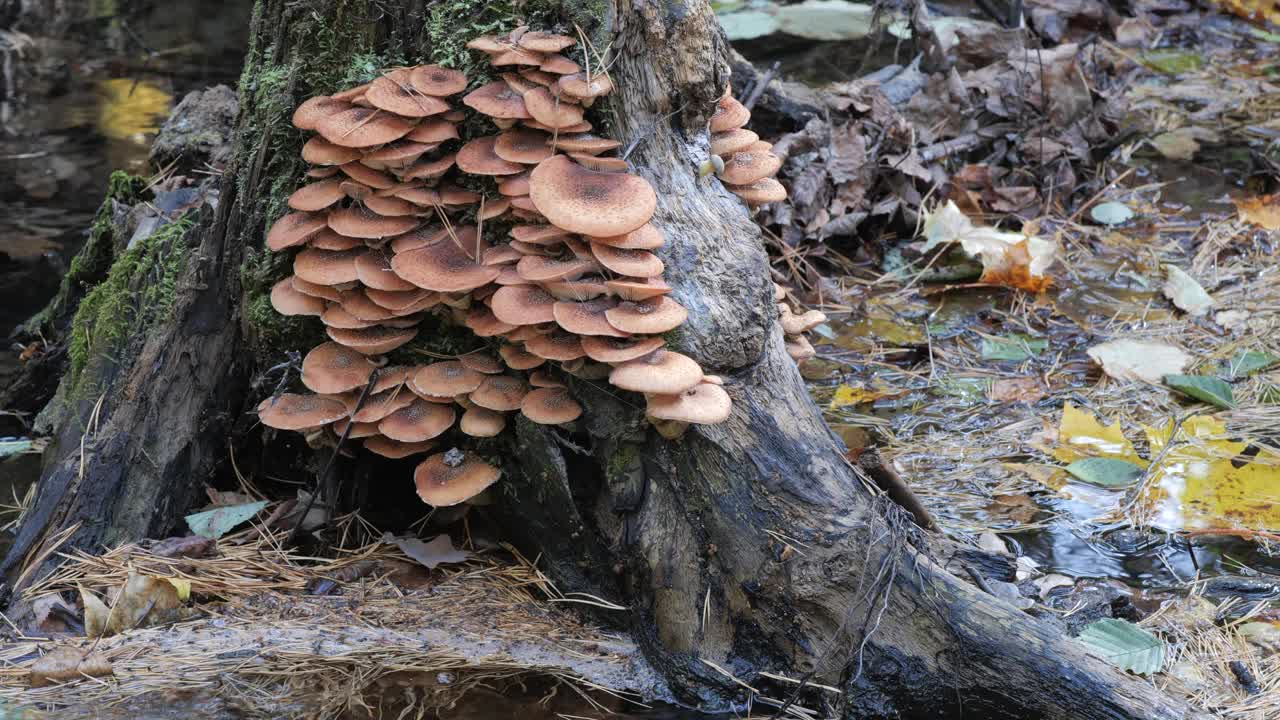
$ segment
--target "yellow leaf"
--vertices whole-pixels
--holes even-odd
[[[887,397],[891,397],[902,394],[904,391],[893,389],[880,389],[842,384],[837,388],[829,406],[833,409],[870,402]]]
[[[165,578],[174,588],[177,592],[178,601],[184,602],[189,601],[191,589],[191,584],[190,580],[179,578]]]
[[[1238,200],[1234,200],[1240,218],[1270,231],[1280,230],[1280,193]]]
[[[1066,463],[1089,457],[1105,457],[1126,460],[1145,468],[1148,463],[1140,457],[1129,440],[1124,437],[1119,420],[1108,426],[1102,425],[1092,414],[1067,403],[1064,409],[1058,432],[1058,445],[1052,452],[1055,458]]]
[[[85,633],[88,638],[96,638],[104,635],[107,627],[110,610],[103,601],[81,586],[80,591],[83,609]]]

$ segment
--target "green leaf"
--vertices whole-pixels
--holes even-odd
[[[1199,70],[1204,64],[1203,58],[1199,54],[1173,49],[1163,49],[1146,52],[1139,58],[1147,66],[1158,71],[1173,75]]]
[[[1091,457],[1081,459],[1073,462],[1065,468],[1067,472],[1079,480],[1099,487],[1112,488],[1128,486],[1137,480],[1143,472],[1143,468],[1129,461],[1106,457]]]
[[[1223,366],[1223,370],[1229,378],[1234,379],[1246,377],[1271,367],[1280,361],[1280,357],[1264,351],[1248,350],[1239,353]]]
[[[1219,378],[1210,376],[1188,375],[1166,375],[1163,380],[1168,386],[1184,394],[1223,409],[1231,409],[1235,407],[1235,403],[1230,385]]]
[[[1130,208],[1122,203],[1116,202],[1106,202],[1094,206],[1090,212],[1091,218],[1100,224],[1109,226],[1122,224],[1133,218],[1134,214]]]
[[[215,540],[226,534],[236,526],[249,520],[267,505],[267,501],[258,501],[244,504],[220,507],[213,510],[193,514],[185,517],[186,522],[194,534]]]
[[[1163,641],[1151,633],[1127,621],[1107,617],[1087,625],[1076,639],[1084,643],[1091,653],[1121,669],[1144,675],[1160,671],[1165,662],[1165,646]]]
[[[1047,340],[1018,334],[1006,338],[992,337],[984,337],[981,344],[981,354],[984,360],[1005,360],[1022,361],[1038,355],[1046,349],[1048,345]]]

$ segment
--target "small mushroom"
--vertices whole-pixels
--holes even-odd
[[[499,470],[489,465],[472,453],[464,452],[455,448],[446,452],[430,456],[415,469],[415,482],[419,496],[424,502],[437,507],[457,505],[477,495],[498,480],[501,474]]]
[[[337,399],[318,395],[305,395],[286,393],[262,400],[257,409],[259,419],[263,424],[276,429],[297,430],[319,427],[347,417],[348,413],[346,406]]]
[[[614,368],[609,377],[610,383],[619,388],[649,394],[676,394],[692,388],[700,382],[703,376],[702,370],[695,361],[679,353],[660,349],[645,356],[619,364]]]
[[[312,391],[323,394],[336,394],[363,387],[376,365],[363,354],[335,342],[325,342],[312,349],[303,359],[301,377],[303,384]]]
[[[697,424],[717,424],[727,419],[731,411],[732,403],[728,393],[717,383],[701,382],[693,387],[678,394],[666,395],[649,395],[647,403],[646,414],[653,418]]]
[[[562,424],[570,422],[581,416],[583,410],[581,405],[574,399],[564,387],[542,387],[529,392],[523,399],[520,406],[521,413],[531,421],[541,424]]]

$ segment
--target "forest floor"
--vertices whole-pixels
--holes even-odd
[[[985,578],[986,589],[1032,614],[1054,618],[1104,656],[1220,717],[1259,720],[1280,714],[1280,369],[1280,84],[1280,38],[1228,17],[1139,2],[1133,18],[1094,17],[1090,3],[1032,3],[1034,29],[1051,49],[1040,53],[989,42],[1008,33],[989,24],[941,43],[957,70],[885,76],[882,87],[915,82],[916,99],[882,106],[855,77],[814,88],[833,115],[782,131],[792,201],[760,215],[793,300],[828,313],[803,374],[853,457],[877,446],[950,536],[1009,559],[1010,574]],[[241,488],[210,492],[211,522],[224,524],[217,545],[170,538],[69,558],[58,573],[27,590],[38,610],[35,627],[14,628],[0,654],[0,699],[37,710],[96,702],[126,716],[159,693],[204,718],[268,706],[322,714],[450,711],[450,717],[487,717],[504,702],[527,717],[691,717],[641,706],[662,687],[630,642],[583,621],[566,607],[590,604],[597,613],[625,612],[624,599],[565,597],[520,554],[469,530],[448,542],[382,534],[355,516],[339,519],[337,548],[325,558],[304,557],[280,547],[292,500],[264,498],[248,479]],[[91,207],[69,207],[50,221],[42,201],[79,194],[78,176],[52,160],[3,188],[13,211],[0,220],[8,261],[59,253],[68,217],[81,227]],[[96,95],[145,114],[143,124],[105,127],[105,166],[142,162],[135,136],[155,129],[157,95],[106,82]],[[3,145],[5,163],[60,157],[86,119],[68,110],[66,124],[45,131],[66,141],[32,151],[29,137]],[[761,676],[741,678],[746,708],[775,706],[792,680]],[[818,688],[788,710],[791,717],[821,717]],[[264,502],[246,529],[225,509]],[[966,41],[1002,49],[977,62]],[[1017,85],[1020,106],[991,89]],[[421,617],[438,618],[429,636],[418,632]],[[10,458],[0,473],[31,472]],[[965,245],[987,249],[986,258],[968,257]],[[963,157],[944,144],[962,139]],[[88,675],[75,685],[45,684]]]

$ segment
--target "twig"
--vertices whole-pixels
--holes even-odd
[[[921,149],[918,153],[920,160],[925,163],[934,161],[956,153],[972,149],[981,144],[981,139],[974,132],[951,139],[933,144]]]
[[[743,105],[747,110],[751,110],[759,99],[777,72],[780,68],[780,61],[775,61],[767,71],[757,81]]]

